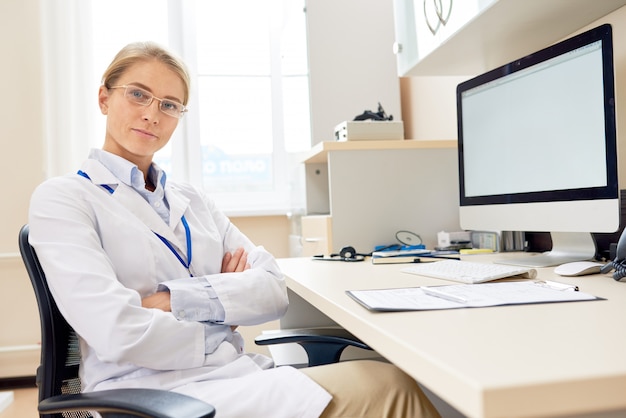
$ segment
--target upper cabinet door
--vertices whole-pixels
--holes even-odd
[[[396,41],[393,46],[397,59],[399,76],[408,75],[418,63],[430,54],[456,33],[466,24],[476,17],[481,11],[498,0],[437,0],[394,0],[394,14],[396,26]]]
[[[604,0],[600,1],[578,0],[394,0],[394,12],[396,39],[393,47],[397,57],[398,72],[400,76],[450,75],[465,76],[477,75],[555,43],[625,5],[626,0]]]

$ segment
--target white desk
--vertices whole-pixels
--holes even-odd
[[[608,299],[603,301],[579,302],[436,311],[390,313],[371,313],[344,294],[346,290],[415,286],[453,283],[399,272],[404,265],[373,265],[368,261],[356,263],[313,261],[307,258],[279,259],[291,291],[367,343],[388,360],[394,363],[468,417],[529,417],[582,414],[626,409],[626,283],[615,282],[608,274],[571,278],[555,276],[551,268],[539,270],[538,278],[577,284],[583,291]],[[294,312],[312,307],[298,306],[304,302],[300,298],[290,309]],[[471,260],[486,261],[492,256],[471,256]]]

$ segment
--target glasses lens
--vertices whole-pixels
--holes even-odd
[[[178,118],[182,117],[183,111],[183,105],[179,103],[173,101],[167,100],[162,100],[160,106],[160,110],[164,113],[171,116]]]
[[[160,99],[153,96],[152,93],[138,87],[129,85],[130,86],[118,86],[125,88],[125,97],[130,101],[145,106],[150,105],[154,99],[159,100],[159,109],[164,113],[172,117],[181,118],[186,110],[183,104],[177,102],[165,99]]]
[[[140,88],[132,86],[127,86],[125,93],[126,98],[138,104],[147,105],[151,103],[153,97],[152,94]]]

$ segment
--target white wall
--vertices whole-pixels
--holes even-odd
[[[401,120],[399,82],[392,46],[394,39],[393,1],[373,0],[306,0],[308,35],[313,145],[322,141],[334,141],[334,127],[342,121],[351,120],[365,110],[377,111],[379,101],[388,115],[393,115],[394,120]]]
[[[613,30],[614,56],[614,67],[616,82],[616,108],[618,151],[619,181],[620,189],[626,189],[626,41],[626,5],[625,6],[574,33],[576,34],[585,31],[604,23],[611,23]]]
[[[43,179],[43,141],[41,52],[40,43],[39,12],[37,0],[7,0],[0,2],[0,37],[2,56],[2,64],[0,68],[0,80],[2,80],[2,96],[5,104],[0,112],[0,125],[4,129],[1,137],[0,168],[0,176],[3,180],[3,203],[0,207],[0,254],[17,252],[17,234],[19,227],[27,220],[27,208],[30,195],[35,186]]]
[[[0,49],[3,55],[0,70],[1,89],[4,105],[0,114],[0,125],[4,129],[0,141],[0,176],[3,180],[2,190],[3,198],[0,207],[0,287],[0,347],[13,347],[17,345],[35,345],[40,341],[38,316],[34,297],[25,271],[18,255],[17,237],[19,229],[27,220],[27,212],[30,195],[37,184],[43,180],[43,140],[41,55],[39,21],[39,0],[5,0],[0,3]],[[38,350],[26,350],[5,353],[0,351],[0,377],[34,375],[38,359]]]

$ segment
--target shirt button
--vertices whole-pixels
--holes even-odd
[[[179,311],[178,316],[178,317],[182,319],[183,318],[185,318],[186,314],[185,316],[185,311],[183,310],[181,311]]]
[[[162,202],[158,201],[154,203],[154,206],[158,208],[161,206],[161,203]]]

